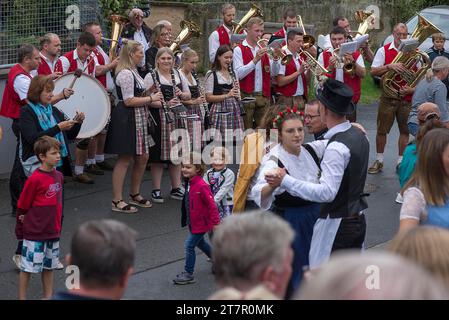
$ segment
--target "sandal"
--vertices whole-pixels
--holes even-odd
[[[130,205],[131,204],[127,204],[122,200],[116,201],[112,200],[112,211],[124,213],[128,214],[137,213],[138,209],[137,208]],[[117,206],[121,203],[125,203],[126,205],[122,207]]]
[[[139,193],[134,195],[130,194],[131,199],[129,202],[134,205],[145,208],[151,208],[153,204],[152,204],[151,200],[144,198]],[[139,200],[135,199],[139,197],[141,197],[141,199]]]

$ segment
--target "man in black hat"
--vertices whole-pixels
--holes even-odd
[[[352,102],[353,91],[345,83],[329,78],[317,94],[321,119],[329,129],[324,138],[329,140],[321,162],[321,175],[319,184],[298,180],[286,174],[285,169],[279,169],[278,180],[266,181],[271,184],[277,185],[288,190],[294,190],[294,196],[310,201],[323,203],[320,216],[314,227],[310,253],[310,267],[314,268],[325,262],[333,251],[341,249],[356,248],[362,248],[366,231],[366,225],[363,210],[368,207],[363,193],[367,172],[369,153],[369,143],[364,133],[350,124],[345,117],[354,111],[354,106]]]

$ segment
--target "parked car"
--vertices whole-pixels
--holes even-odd
[[[418,13],[420,14],[437,27],[445,34],[447,39],[449,36],[449,5],[441,5],[439,6],[435,6],[423,9]],[[418,16],[415,15],[406,23],[408,30],[409,37],[411,35],[417,24]],[[433,46],[431,36],[430,36],[419,46],[420,51],[425,51]],[[390,35],[383,40],[382,46],[393,41],[393,37],[394,36]],[[449,52],[449,40],[446,40],[444,48]],[[379,85],[380,81],[380,77],[373,77],[375,83]]]

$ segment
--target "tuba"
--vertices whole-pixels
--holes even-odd
[[[181,31],[170,47],[174,54],[175,55],[183,50],[181,50],[181,45],[183,45],[187,43],[192,37],[200,37],[201,35],[200,28],[193,22],[186,20],[182,20],[180,24],[181,30]]]
[[[256,17],[263,17],[263,15],[261,9],[254,4],[252,4],[251,8],[245,16],[241,19],[239,23],[232,22],[234,26],[232,32],[233,34],[237,34],[243,31],[244,28],[246,24],[251,18]]]
[[[391,63],[402,63],[407,70],[405,73],[397,73],[393,70],[388,71],[383,75],[382,80],[384,91],[387,97],[394,98],[400,97],[399,90],[406,85],[412,88],[416,86],[420,79],[424,76],[426,72],[431,66],[431,62],[427,54],[413,49],[411,52],[400,52]],[[413,38],[420,44],[433,33],[442,33],[442,31],[418,13],[418,22],[411,36]],[[421,64],[419,68],[417,66]]]
[[[111,42],[110,43],[109,58],[111,61],[115,59],[118,55],[118,52],[120,48],[121,40],[121,34],[125,24],[129,21],[126,17],[119,15],[111,15],[110,18],[112,23],[111,32],[111,39],[103,38],[104,39]]]

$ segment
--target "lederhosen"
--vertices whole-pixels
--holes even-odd
[[[242,119],[240,107],[238,102],[235,97],[230,97],[221,102],[213,103],[210,110],[210,119],[211,127],[215,129],[220,132],[223,142],[225,138],[225,133],[227,129],[233,131],[239,129],[244,130],[243,119]],[[213,95],[222,95],[227,93],[232,90],[233,84],[220,84],[218,81],[218,77],[216,71],[213,71],[214,80]]]
[[[309,253],[313,232],[313,228],[319,216],[320,210],[320,204],[302,199],[302,198],[293,196],[286,191],[281,194],[276,196],[271,210],[278,214],[291,225],[295,232],[295,238],[292,246],[294,253],[292,271],[292,275],[288,285],[286,296],[288,299],[299,288],[303,274],[303,267],[309,265]],[[307,150],[314,160],[320,171],[320,161],[313,148],[307,144],[303,144],[303,148]],[[284,164],[275,156],[271,156],[270,159],[276,162],[280,168],[285,168]]]

